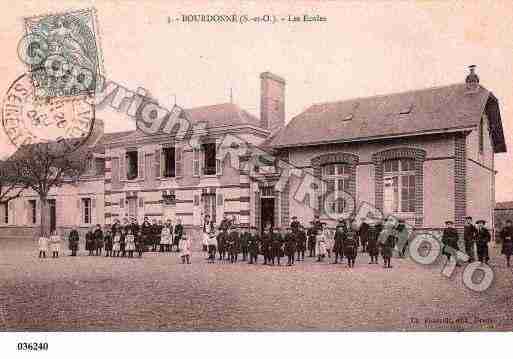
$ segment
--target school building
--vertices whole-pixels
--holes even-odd
[[[192,124],[205,123],[204,130],[187,139],[180,139],[163,132],[150,135],[140,130],[104,134],[88,161],[88,170],[77,185],[67,185],[51,191],[51,226],[66,229],[76,224],[83,228],[96,224],[107,224],[126,217],[135,217],[141,222],[144,217],[160,220],[181,218],[186,227],[199,228],[202,215],[209,214],[218,224],[224,214],[236,216],[242,225],[287,225],[294,214],[306,225],[316,213],[331,224],[338,216],[347,216],[364,202],[387,214],[393,214],[420,229],[442,228],[445,220],[451,219],[460,227],[467,215],[484,219],[493,228],[495,178],[494,155],[506,151],[498,99],[480,83],[473,67],[465,80],[458,84],[365,98],[315,104],[285,123],[285,79],[269,72],[261,73],[260,118],[231,103],[186,109],[182,115]],[[28,190],[22,197],[0,207],[0,236],[26,235],[39,225],[39,199]],[[221,145],[236,148],[241,144],[223,144],[227,137],[239,138],[247,144],[237,158],[238,166],[233,166],[233,158],[219,157]],[[283,167],[280,160],[296,169],[283,184]],[[304,183],[308,176],[315,178],[304,192]]]

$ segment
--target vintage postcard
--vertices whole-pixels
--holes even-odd
[[[2,37],[0,159],[0,331],[15,337],[14,352],[51,352],[52,340],[35,332],[149,332],[157,336],[185,332],[346,332],[511,332],[513,328],[513,193],[511,168],[513,99],[512,1],[280,1],[272,2],[108,1],[6,2],[1,17]]]

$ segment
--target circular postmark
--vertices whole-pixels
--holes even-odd
[[[86,142],[93,130],[95,118],[95,107],[88,100],[88,95],[82,95],[71,97],[38,98],[35,94],[35,89],[30,74],[24,74],[14,81],[8,90],[4,98],[2,108],[2,124],[5,132],[13,144],[18,147],[29,144],[54,142],[61,145],[54,147],[63,153],[62,154],[74,151]]]

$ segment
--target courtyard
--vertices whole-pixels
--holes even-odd
[[[67,250],[57,259],[38,259],[36,243],[4,240],[0,245],[0,331],[232,331],[279,330],[298,331],[411,330],[415,331],[436,330],[513,330],[513,270],[506,267],[504,257],[498,255],[499,248],[491,248],[492,258],[490,263],[496,277],[491,287],[483,293],[477,293],[465,287],[462,280],[463,267],[458,267],[450,279],[441,275],[441,263],[428,266],[419,265],[408,259],[393,258],[393,269],[385,269],[381,265],[370,265],[368,255],[359,253],[355,268],[349,269],[346,264],[316,263],[312,257],[291,267],[222,263],[208,264],[202,252],[194,251],[191,265],[183,265],[176,253],[145,253],[142,259],[90,257],[82,250],[79,257],[70,257]]]

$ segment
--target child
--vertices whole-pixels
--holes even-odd
[[[315,251],[317,254],[317,258],[318,256],[317,262],[321,262],[325,257],[327,252],[327,240],[325,231],[321,228],[316,235],[316,247]]]
[[[136,243],[137,253],[138,251],[138,256],[141,258],[145,248],[146,244],[145,244],[147,236],[143,235],[141,229],[135,239]]]
[[[167,224],[162,228],[160,236],[161,236],[160,245],[160,252],[168,251],[171,244],[171,229],[169,225],[169,220]]]
[[[125,237],[125,248],[128,253],[128,257],[133,258],[133,253],[135,249],[135,237],[131,230],[130,230],[126,236]]]
[[[96,229],[94,233],[95,246],[96,252],[96,256],[101,256],[103,247],[104,245],[104,237],[103,232],[100,225],[98,224]]]
[[[294,261],[296,249],[296,243],[294,234],[292,233],[292,229],[291,227],[287,227],[287,231],[285,235],[284,242],[285,240],[285,254],[287,255],[288,259],[288,264],[286,265],[290,266],[294,265]]]
[[[378,244],[378,239],[379,233],[377,233],[377,229],[375,225],[374,224],[370,224],[368,229],[367,236],[367,248],[366,248],[369,254],[371,261],[369,264],[378,264],[378,257],[379,253]]]
[[[349,268],[353,268],[355,264],[355,260],[357,255],[358,246],[357,237],[356,239],[357,234],[354,230],[350,229],[349,228],[345,242],[344,249],[344,253],[347,257],[348,263]]]
[[[86,250],[89,251],[89,256],[93,255],[93,252],[95,248],[95,241],[94,237],[93,230],[94,227],[91,227],[86,234]]]
[[[52,253],[52,258],[58,258],[60,249],[60,244],[61,240],[59,235],[58,235],[56,230],[54,230],[50,238],[50,246]]]
[[[38,241],[39,251],[39,258],[46,258],[46,253],[48,249],[48,239],[45,232],[43,235],[39,237]]]
[[[78,248],[79,242],[79,234],[75,226],[73,228],[69,234],[69,249],[72,251],[71,256],[76,256]]]
[[[122,257],[125,257],[126,253],[126,237],[128,234],[128,229],[126,226],[121,233],[120,242],[120,249]]]
[[[109,228],[106,228],[106,230],[104,238],[106,254],[106,257],[112,256],[113,248],[113,241],[112,234]]]
[[[113,241],[113,258],[114,256],[118,257],[119,255],[120,249],[121,231],[122,230],[117,229],[117,231],[114,236]]]
[[[184,263],[190,264],[191,248],[191,242],[187,235],[184,232],[179,242],[179,249],[181,253],[182,264],[186,264]]]
[[[392,268],[391,263],[391,258],[393,253],[393,249],[395,245],[395,233],[391,232],[387,236],[383,244],[382,245],[382,254],[384,262],[384,268]]]
[[[259,245],[260,240],[258,235],[257,234],[256,227],[252,226],[251,229],[251,233],[249,241],[248,246],[250,257],[249,265],[250,264],[257,264],[258,261]]]
[[[209,256],[208,257],[209,263],[214,263],[216,254],[217,240],[215,233],[211,233],[208,240],[208,252]]]
[[[501,253],[505,255],[506,257],[507,267],[510,267],[510,258],[513,253],[513,227],[512,222],[509,218],[507,221],[506,219],[506,226],[501,230],[500,235],[500,236],[502,240],[502,249]]]

